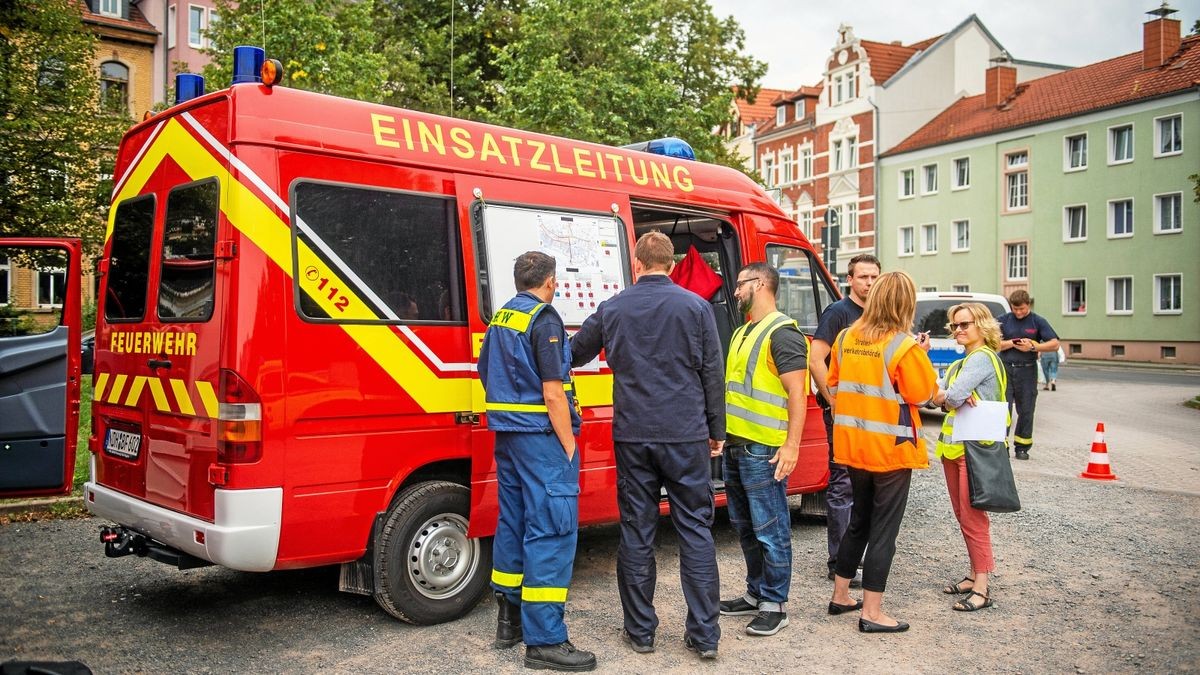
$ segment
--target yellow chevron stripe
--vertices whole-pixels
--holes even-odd
[[[116,404],[122,392],[127,378],[127,374],[117,374],[114,379],[112,388],[106,402]]]
[[[109,377],[109,373],[97,373],[94,377],[94,400],[103,400],[105,390]]]
[[[124,405],[131,407],[136,406],[141,393],[148,378],[145,376],[135,376],[130,387],[129,393],[125,400]]]
[[[221,160],[208,151],[176,118],[165,123],[161,132],[131,172],[110,210],[106,239],[111,236],[117,205],[123,200],[139,194],[159,164],[169,155],[192,180],[216,176],[221,184],[221,209],[230,223],[259,248],[291,279],[293,272],[290,224],[279,218],[272,208],[229,172]],[[449,412],[469,409],[482,413],[482,387],[476,378],[440,377],[425,364],[390,325],[338,325],[427,412]],[[331,316],[346,318],[377,319],[365,302],[350,289],[349,285],[322,262],[303,241],[297,241],[298,267],[304,269],[311,265],[349,300],[346,311],[339,311],[326,293],[315,293],[313,285],[301,284],[309,296]],[[579,377],[580,403],[587,406],[611,405],[611,375]],[[156,397],[155,402],[161,411],[166,405]],[[151,378],[151,391],[161,393],[161,382],[157,391]],[[599,377],[595,384],[585,381]]]
[[[217,418],[219,406],[212,383],[205,380],[197,380],[195,383],[197,391],[204,409],[205,415],[212,420]]]
[[[169,381],[180,412],[186,415],[195,416],[195,409],[189,393],[186,384],[183,380],[171,378]]]
[[[172,412],[164,392],[162,381],[158,378],[148,378],[148,382],[156,409],[161,412]]]

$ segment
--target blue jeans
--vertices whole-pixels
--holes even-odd
[[[786,494],[786,482],[773,479],[776,465],[769,463],[778,448],[758,444],[728,447],[724,454],[724,476],[730,521],[738,535],[747,567],[747,598],[755,600],[761,610],[782,611],[782,604],[787,601],[790,588],[792,565],[790,518]]]
[[[1044,375],[1046,379],[1047,383],[1057,380],[1058,368],[1059,364],[1057,351],[1053,352],[1045,352],[1040,355],[1040,359]]]

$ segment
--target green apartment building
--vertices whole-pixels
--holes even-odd
[[[1035,311],[1047,318],[1061,337],[1068,354],[1084,358],[1195,364],[1200,362],[1200,209],[1192,175],[1200,172],[1200,35],[1180,39],[1180,23],[1164,8],[1143,26],[1144,50],[1019,84],[1012,66],[1002,62],[987,70],[985,94],[961,99],[882,156],[880,164],[880,221],[876,248],[885,268],[909,271],[921,290],[1009,293],[1023,287],[1035,298]]]

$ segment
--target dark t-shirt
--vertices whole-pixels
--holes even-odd
[[[1022,319],[1017,319],[1011,312],[1005,314],[998,318],[1002,339],[1025,338],[1040,342],[1059,338],[1046,320],[1038,314],[1031,312]],[[1037,352],[1024,352],[1015,348],[1000,351],[1001,360],[1007,364],[1035,363],[1039,356]]]
[[[563,366],[564,354],[563,346],[566,336],[563,322],[557,313],[548,307],[541,311],[535,319],[530,334],[531,343],[533,347],[536,366],[540,380],[563,380],[565,375]]]
[[[776,368],[777,374],[781,375],[807,369],[807,344],[803,335],[794,325],[788,324],[775,330],[770,339],[771,356]],[[743,446],[753,442],[730,433],[727,438],[727,446]],[[749,324],[742,335],[743,342],[754,329],[755,324]],[[730,350],[737,349],[739,345],[731,345]]]
[[[814,336],[814,340],[820,340],[832,347],[838,334],[856,321],[862,316],[864,309],[848,297],[844,298],[828,306],[821,315]],[[831,357],[827,356],[825,362],[828,367]]]

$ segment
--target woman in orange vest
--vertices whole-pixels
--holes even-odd
[[[910,626],[883,613],[881,605],[907,500],[912,470],[929,466],[917,407],[930,402],[938,390],[935,372],[926,353],[930,346],[925,333],[915,339],[907,333],[915,319],[916,291],[912,278],[902,271],[881,274],[871,289],[862,317],[838,335],[832,348],[828,379],[829,389],[834,395],[834,462],[848,466],[852,485],[853,503],[849,527],[840,545],[833,593],[828,610],[832,615],[862,609],[858,625],[860,632],[879,633],[902,632]],[[848,588],[861,559],[863,600],[853,601]]]

